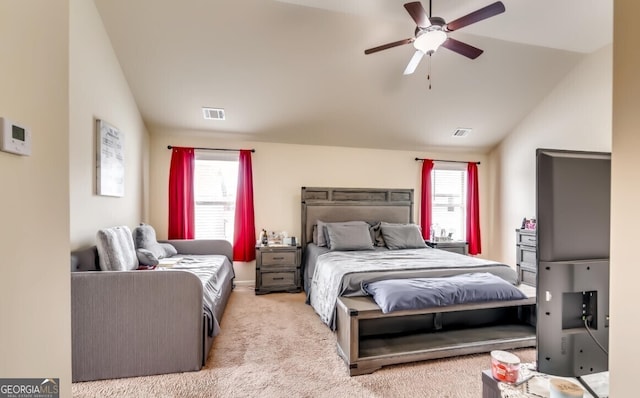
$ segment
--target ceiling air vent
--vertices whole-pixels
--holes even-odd
[[[464,137],[468,135],[471,131],[473,129],[469,128],[458,128],[456,129],[455,129],[452,135],[455,137]]]
[[[218,108],[202,108],[203,112],[204,119],[211,120],[225,120],[225,113],[224,109]]]

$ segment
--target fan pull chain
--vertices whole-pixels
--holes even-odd
[[[428,87],[430,91],[432,87],[431,82],[431,54],[429,54],[428,63],[428,68],[427,79],[429,83],[429,85]]]

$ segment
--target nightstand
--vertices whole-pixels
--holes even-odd
[[[301,276],[301,247],[297,246],[256,246],[256,265],[255,294],[262,294],[285,291],[294,293],[302,291]]]
[[[463,241],[437,241],[435,242],[431,241],[424,241],[430,247],[452,252],[460,254],[467,255],[468,253],[468,247],[467,242]]]

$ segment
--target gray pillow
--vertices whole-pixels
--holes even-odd
[[[318,220],[316,223],[316,236],[315,234],[316,242],[317,246],[323,247],[328,245],[327,244],[327,243],[324,231],[325,231],[325,225],[327,224],[322,221]]]
[[[159,264],[159,261],[157,257],[150,251],[146,249],[138,249],[137,248],[136,253],[138,260],[141,265],[151,266],[155,266]]]
[[[102,271],[123,271],[136,269],[138,266],[138,262],[130,229],[126,226],[118,226],[99,230],[96,235],[98,256],[99,256],[99,264]]]
[[[322,247],[324,246],[328,246],[328,238],[326,225],[363,225],[368,227],[368,223],[361,221],[355,221],[333,222],[329,223],[318,220],[316,222],[316,231],[315,235],[316,241],[313,242]]]
[[[156,234],[154,228],[150,225],[144,223],[134,229],[133,233],[133,237],[136,249],[145,249],[151,252],[158,259],[169,257],[177,253],[177,252],[174,246],[167,243],[161,244],[157,242]]]
[[[387,247],[392,250],[404,249],[427,248],[427,246],[423,238],[419,226],[415,224],[394,224],[381,222],[381,230],[384,241]]]
[[[373,245],[369,231],[369,227],[367,223],[351,224],[345,224],[343,225],[330,223],[325,226],[328,237],[328,246],[331,251],[371,250],[373,249]]]

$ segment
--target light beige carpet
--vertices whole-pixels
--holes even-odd
[[[354,397],[481,397],[482,385],[480,373],[490,365],[489,353],[385,367],[369,375],[349,377],[343,360],[337,355],[335,336],[320,320],[311,307],[304,303],[304,294],[277,293],[259,296],[254,296],[253,289],[238,287],[233,293],[221,323],[222,331],[215,341],[206,365],[201,371],[184,373],[80,383],[74,383],[72,389],[74,396],[81,397]],[[535,361],[535,349],[512,350],[524,362]]]

